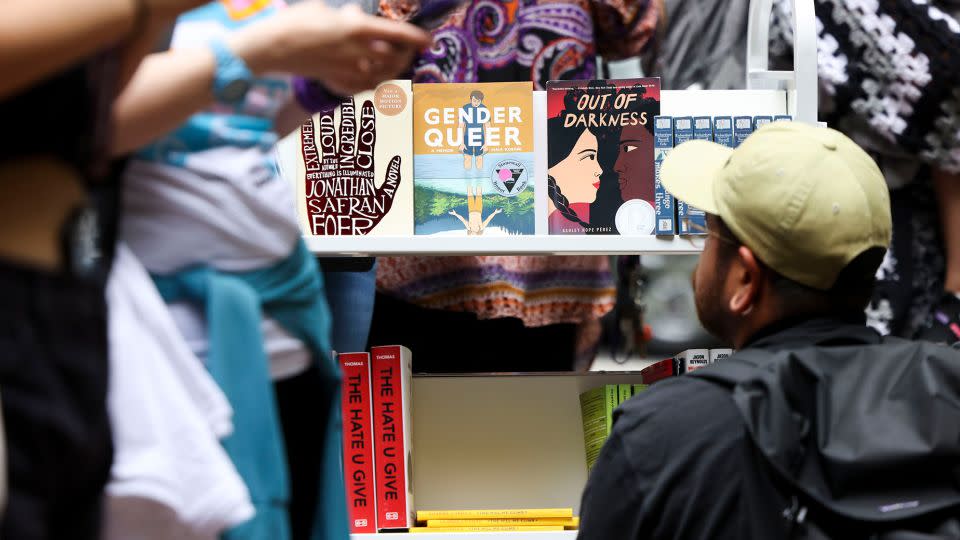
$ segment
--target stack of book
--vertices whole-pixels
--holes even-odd
[[[579,396],[582,420],[587,468],[588,472],[596,462],[602,447],[612,431],[614,409],[620,404],[646,389],[647,385],[643,384],[608,384],[583,393]]]
[[[721,361],[733,354],[733,349],[688,349],[673,357],[656,362],[640,371],[645,384],[651,384],[669,377],[682,375],[706,366],[717,361]]]
[[[507,532],[576,530],[579,525],[579,518],[573,516],[573,508],[550,508],[546,509],[461,510],[418,511],[416,517],[418,525],[409,529],[411,533],[449,532]]]
[[[406,529],[414,524],[412,484],[412,424],[411,420],[412,358],[410,350],[401,346],[372,347],[371,352],[338,354],[338,359],[343,375],[342,404],[343,440],[343,460],[351,533],[366,533],[392,529]]]

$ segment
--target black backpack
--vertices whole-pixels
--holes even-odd
[[[790,538],[803,539],[939,540],[960,539],[960,352],[938,345],[887,338],[879,344],[850,341],[779,351],[746,349],[725,360],[688,374],[729,389],[764,466],[787,505],[782,515],[768,518],[789,521]]]

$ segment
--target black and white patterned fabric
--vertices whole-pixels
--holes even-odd
[[[818,67],[821,89],[826,107],[821,107],[821,119],[835,126],[845,116],[854,115],[865,121],[872,134],[921,159],[925,164],[960,173],[960,24],[951,13],[957,6],[942,3],[935,5],[928,0],[815,0],[818,40]],[[782,60],[789,59],[793,36],[790,0],[775,0],[771,31],[771,54]]]

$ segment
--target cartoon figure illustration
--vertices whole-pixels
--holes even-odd
[[[600,183],[600,177],[603,171],[598,161],[598,139],[590,129],[584,127],[562,128],[562,117],[556,117],[549,120],[551,139],[548,149],[548,192],[550,200],[550,211],[549,218],[552,229],[570,232],[574,230],[581,232],[590,226],[590,205],[596,198]]]
[[[475,196],[472,187],[468,186],[467,190],[468,200],[468,219],[465,219],[454,210],[452,210],[448,213],[461,221],[467,230],[467,235],[482,235],[484,231],[494,217],[502,212],[502,209],[497,209],[488,216],[486,220],[482,220],[483,203],[482,202],[482,190],[478,185]]]
[[[480,90],[473,90],[470,95],[470,102],[463,106],[463,111],[460,117],[459,127],[461,134],[461,144],[459,149],[464,155],[464,169],[470,170],[474,165],[474,158],[476,169],[483,169],[483,156],[486,152],[487,123],[489,123],[489,111],[483,103],[484,95]]]

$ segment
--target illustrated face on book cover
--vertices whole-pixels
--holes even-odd
[[[637,182],[633,180],[647,174],[650,165],[648,157],[653,153],[653,140],[647,128],[638,124],[623,127],[620,135],[619,150],[614,170],[618,175],[618,182],[622,199],[626,201],[633,199],[653,200],[654,196],[653,184],[646,182]]]
[[[590,205],[596,198],[602,172],[598,159],[598,139],[588,128],[560,128],[551,132],[557,135],[550,140],[548,179],[550,187],[551,220],[557,220],[557,214],[570,221],[585,226],[589,221]]]

